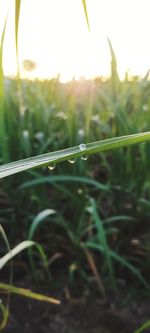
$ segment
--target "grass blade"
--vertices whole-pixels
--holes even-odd
[[[36,293],[35,293],[30,290],[22,288],[20,288],[13,286],[2,283],[0,283],[0,289],[6,292],[10,292],[16,294],[26,297],[41,301],[44,301],[55,304],[60,304],[60,301],[55,299],[48,296],[43,295]]]
[[[82,2],[83,6],[86,19],[87,25],[90,32],[90,27],[89,22],[87,9],[86,2],[86,0],[82,0]]]
[[[4,84],[3,80],[4,82],[3,71],[3,47],[5,34],[7,21],[7,15],[6,17],[2,33],[2,35],[0,43],[0,98],[2,98],[4,94]]]
[[[1,302],[0,304],[0,308],[2,315],[3,318],[2,319],[0,323],[0,331],[4,329],[8,321],[9,313],[9,309],[6,305],[5,307]]]
[[[21,0],[15,0],[15,36],[16,50],[17,64],[19,63],[18,56],[18,34],[19,22],[20,10]],[[18,65],[18,69],[19,71],[19,67]]]
[[[110,252],[110,250],[109,246],[107,242],[106,233],[101,220],[99,216],[96,208],[96,204],[94,200],[95,199],[91,199],[91,214],[95,223],[97,230],[97,234],[99,242],[103,248],[103,252],[106,260],[106,263],[109,274],[114,291],[117,291],[117,288],[116,281],[114,273],[113,264]]]
[[[0,269],[2,269],[5,264],[15,256],[23,250],[29,247],[30,246],[36,245],[35,244],[35,242],[29,241],[24,241],[22,242],[15,247],[5,255],[1,258],[0,259]]]
[[[88,155],[117,148],[135,144],[140,143],[147,141],[150,141],[150,132],[145,132],[136,134],[118,137],[113,138],[99,141],[91,143],[84,145],[84,144],[70,148],[49,153],[29,158],[14,162],[3,165],[0,168],[0,178],[4,178],[4,177],[35,168],[44,166],[68,160],[74,158],[80,157],[84,155]],[[79,148],[82,146],[84,149]]]
[[[111,42],[109,38],[107,38],[110,50],[111,56],[111,76],[112,86],[112,90],[114,102],[116,102],[117,98],[118,89],[119,77],[117,69],[117,62],[114,50],[112,46]]]
[[[30,242],[33,239],[35,231],[36,231],[39,225],[40,224],[49,216],[56,213],[55,212],[55,211],[51,209],[46,209],[37,214],[36,216],[33,220],[33,221],[29,230],[29,233],[28,238]],[[35,245],[37,245],[37,249],[41,257],[45,267],[49,279],[50,281],[50,276],[48,268],[48,262],[47,257],[42,246],[38,244]],[[36,280],[36,274],[35,265],[34,263],[32,250],[31,247],[28,251],[29,257],[29,259],[33,275]]]
[[[92,179],[84,177],[76,176],[71,176],[61,175],[57,175],[59,176],[54,176],[40,177],[37,179],[36,179],[29,181],[26,182],[19,187],[19,189],[22,189],[41,184],[49,183],[50,184],[55,184],[58,182],[75,182],[83,184],[87,184],[95,187],[100,190],[107,191],[109,190],[109,186],[101,183]]]
[[[84,245],[85,244],[81,244],[85,253],[86,256],[89,263],[89,265],[94,276],[95,276],[97,284],[99,288],[100,292],[103,297],[104,301],[106,299],[106,295],[104,286],[101,278],[98,272],[94,259],[92,255],[89,251]]]
[[[43,222],[44,219],[53,214],[55,214],[55,211],[51,209],[44,209],[46,210],[42,211],[38,214],[36,216],[33,221],[29,230],[29,234],[28,239],[31,240],[32,240],[35,232],[39,225],[39,224]]]
[[[2,157],[6,162],[8,159],[8,149],[7,136],[5,120],[5,103],[4,88],[4,84],[3,65],[3,49],[5,33],[6,29],[7,19],[8,15],[6,15],[6,16],[2,33],[2,35],[0,43],[0,147],[2,155]]]
[[[114,252],[115,251],[110,250],[110,254],[113,259],[121,265],[129,269],[137,278],[149,292],[150,288],[150,286],[145,280],[140,273],[137,268],[136,268],[131,264],[123,257]],[[89,248],[92,248],[101,252],[105,251],[104,250],[102,246],[98,244],[91,242],[86,242],[86,246]]]

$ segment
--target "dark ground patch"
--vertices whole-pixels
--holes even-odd
[[[142,297],[128,302],[125,307],[123,304],[123,297],[111,298],[104,302],[99,296],[89,294],[85,297],[73,299],[67,301],[64,295],[64,292],[55,293],[51,291],[47,292],[43,290],[43,294],[53,296],[61,300],[61,305],[55,305],[28,299],[18,296],[11,295],[9,322],[3,332],[8,333],[86,333],[133,333],[136,328],[142,323],[150,318],[150,300]],[[150,329],[143,331],[149,333]],[[123,296],[126,297],[128,292]]]

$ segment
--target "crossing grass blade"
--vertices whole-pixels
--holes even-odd
[[[1,178],[21,172],[40,167],[47,166],[51,164],[54,164],[74,158],[75,158],[96,153],[104,152],[105,151],[127,146],[148,141],[150,141],[150,131],[137,134],[123,136],[99,141],[86,144],[83,150],[78,146],[72,147],[66,149],[40,155],[25,159],[10,163],[2,165],[0,168],[0,178]]]

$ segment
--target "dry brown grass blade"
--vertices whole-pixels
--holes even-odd
[[[105,301],[106,298],[106,295],[105,290],[103,285],[102,280],[97,270],[97,268],[93,257],[89,250],[84,246],[83,247],[84,251],[90,266],[90,268],[92,272],[95,277],[97,284],[99,288],[100,292],[102,295]]]

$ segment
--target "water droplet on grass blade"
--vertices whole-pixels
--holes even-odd
[[[79,145],[79,149],[82,151],[84,151],[86,149],[86,145],[83,143]]]
[[[67,161],[71,164],[73,164],[77,161],[74,159],[70,159]]]
[[[54,170],[56,166],[55,164],[50,164],[48,167],[49,170]]]
[[[81,155],[81,160],[82,160],[86,161],[88,159],[88,155],[83,155],[82,157]]]

